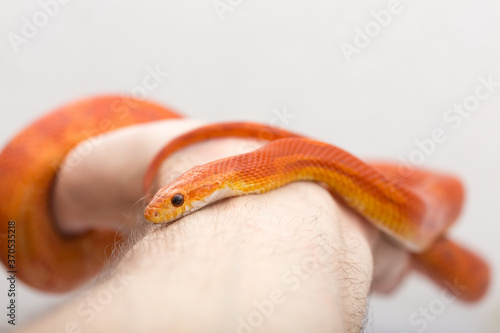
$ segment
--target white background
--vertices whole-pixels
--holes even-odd
[[[498,332],[500,308],[498,281],[500,224],[498,213],[500,194],[500,87],[456,128],[442,118],[446,111],[473,94],[480,75],[500,81],[500,8],[498,1],[432,0],[401,0],[399,13],[348,62],[340,47],[343,42],[353,44],[357,28],[362,29],[374,19],[371,12],[386,9],[390,1],[262,0],[233,0],[233,10],[224,13],[222,21],[210,0],[157,1],[73,0],[62,6],[36,34],[20,45],[17,54],[9,38],[9,32],[22,36],[23,18],[30,19],[43,9],[37,1],[20,0],[14,1],[0,0],[0,144],[5,144],[9,138],[37,117],[67,102],[94,94],[113,93],[130,94],[148,72],[145,68],[158,66],[171,74],[157,88],[148,92],[147,98],[173,107],[188,116],[214,121],[253,120],[268,123],[274,120],[276,109],[295,115],[285,127],[343,147],[357,156],[388,159],[407,158],[417,147],[414,141],[428,138],[434,128],[442,128],[449,139],[426,158],[424,166],[448,170],[462,177],[468,190],[468,202],[458,224],[451,232],[453,236],[482,253],[491,262],[495,280],[486,299],[477,305],[468,306],[456,301],[448,305],[422,332]],[[390,297],[372,296],[366,332],[415,332],[422,326],[411,326],[410,314],[438,300],[441,291],[419,276],[412,276]],[[35,292],[23,285],[19,287],[18,319],[21,323],[47,311],[62,300]],[[6,282],[3,278],[0,284],[0,309],[6,304]],[[0,328],[6,327],[5,310],[0,310]]]

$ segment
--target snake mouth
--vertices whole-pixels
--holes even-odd
[[[154,223],[164,223],[170,220],[172,217],[165,208],[166,204],[165,198],[161,195],[156,194],[147,206],[144,212],[144,216],[147,221]]]

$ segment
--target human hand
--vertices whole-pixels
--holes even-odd
[[[315,327],[317,332],[335,329],[358,331],[362,323],[369,289],[388,292],[395,287],[408,270],[409,258],[407,252],[392,244],[377,230],[331,198],[327,192],[317,184],[300,182],[269,193],[236,198],[208,207],[177,222],[170,227],[158,230],[137,243],[121,262],[114,275],[123,270],[132,271],[134,279],[117,300],[103,310],[107,314],[88,323],[83,317],[79,327],[100,329],[119,320],[123,300],[136,297],[153,300],[135,314],[140,318],[167,328],[182,327],[183,331],[198,331],[202,326],[232,325],[235,330],[243,324],[234,318],[245,318],[253,313],[251,304],[269,295],[268,290],[281,290],[284,294],[274,306],[277,312],[266,319],[261,328],[276,327],[290,331]],[[126,129],[108,135],[78,164],[63,168],[55,189],[54,206],[61,229],[70,234],[96,228],[115,229],[126,235],[142,224],[138,223],[133,205],[140,201],[142,176],[155,151],[171,138],[199,125],[193,120],[176,120],[153,125],[144,125]],[[172,177],[193,166],[224,156],[238,154],[255,147],[258,143],[233,139],[225,139],[200,144],[185,149],[166,161],[157,178],[157,184],[166,184]],[[158,317],[156,310],[194,316],[217,304],[218,311],[198,322]],[[51,325],[65,319],[69,313],[61,312],[42,321],[40,325]],[[98,296],[103,284],[93,288],[90,292]],[[199,288],[200,284],[209,284],[210,288]],[[126,320],[124,329],[134,324]],[[186,293],[194,287],[199,293]],[[171,278],[164,280],[157,278],[166,276]]]

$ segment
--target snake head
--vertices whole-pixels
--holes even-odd
[[[171,184],[159,190],[147,207],[145,211],[145,218],[152,223],[165,223],[172,222],[186,215],[225,197],[230,196],[230,193],[221,188],[221,182],[211,173],[207,173],[201,174],[197,168],[193,168],[184,174]]]
[[[154,197],[145,210],[145,218],[152,223],[165,223],[173,221],[188,213],[191,207],[189,194],[183,188],[176,188],[164,187]]]

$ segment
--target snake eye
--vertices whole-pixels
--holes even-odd
[[[173,206],[177,207],[181,206],[184,202],[184,197],[181,193],[177,193],[172,197],[171,202]]]

